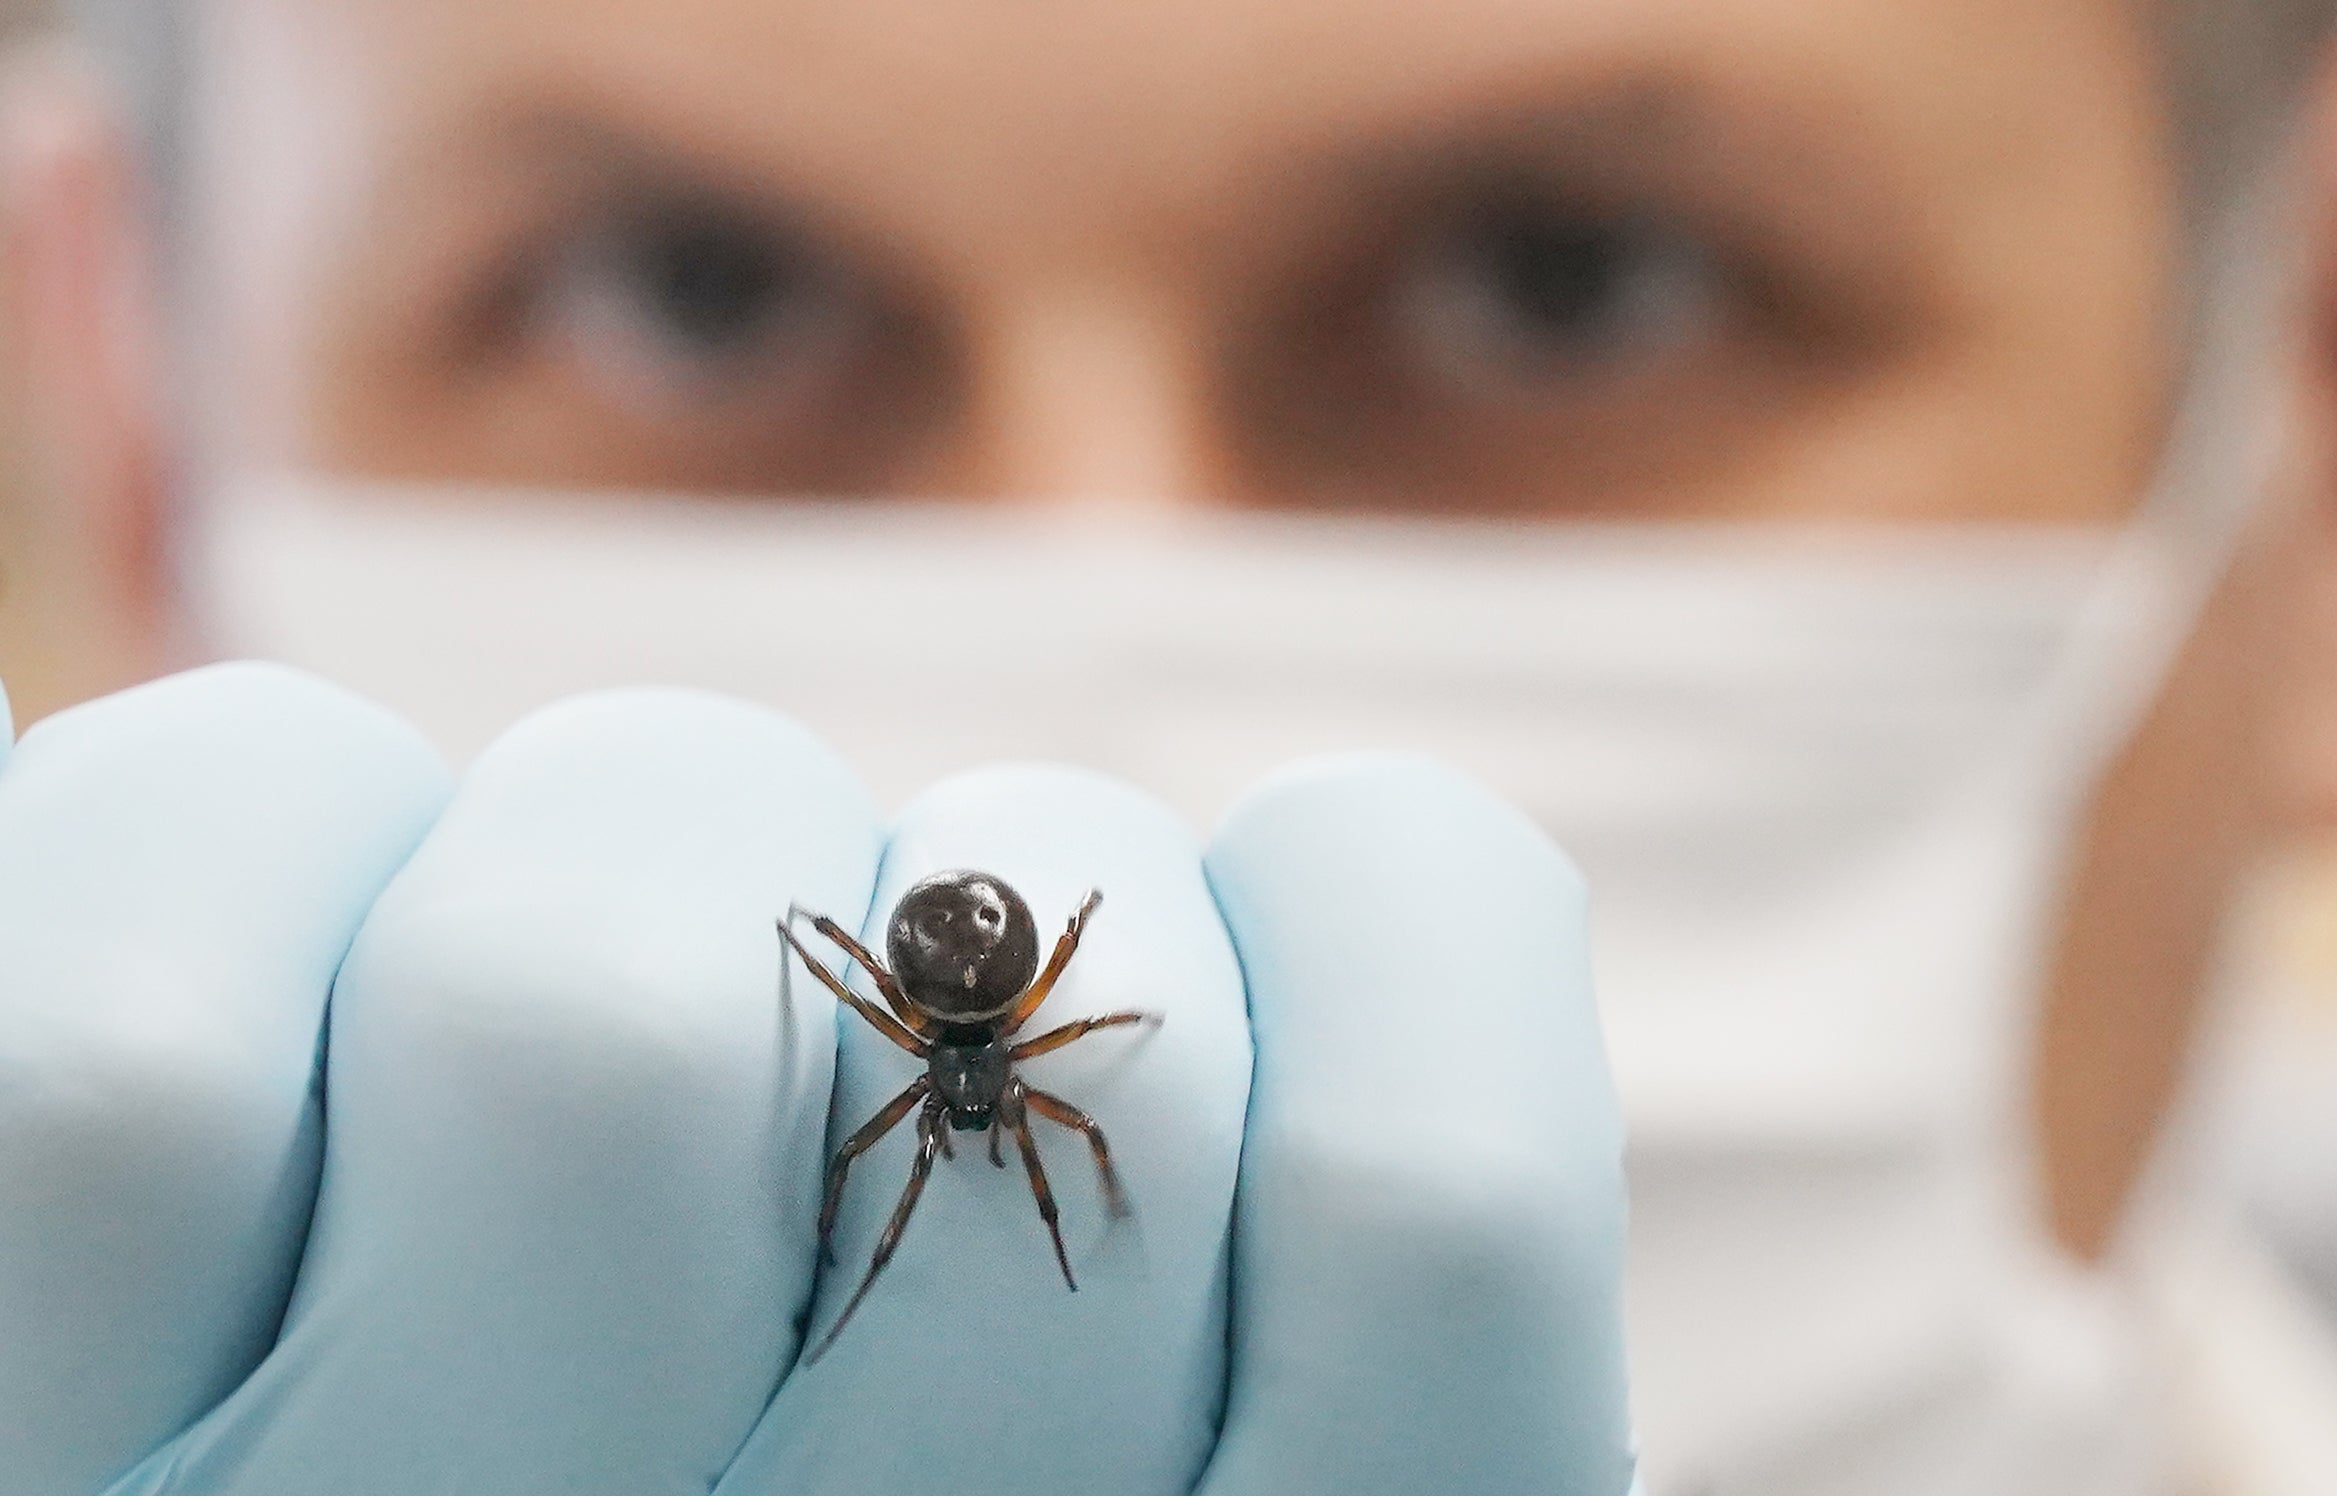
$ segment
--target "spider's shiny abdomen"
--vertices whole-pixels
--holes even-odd
[[[886,956],[903,993],[916,1007],[946,1023],[976,1024],[1001,1016],[1030,985],[1039,967],[1038,931],[1028,905],[1009,885],[989,874],[962,870],[937,874],[913,885],[898,902],[887,927]]]

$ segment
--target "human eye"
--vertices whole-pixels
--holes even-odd
[[[1415,366],[1416,378],[1447,384],[1457,396],[1509,401],[1559,397],[1589,382],[1630,377],[1729,335],[1735,286],[1725,257],[1691,227],[1657,213],[1502,191],[1469,205],[1407,247],[1391,265],[1388,291],[1391,352]]]
[[[1894,356],[1913,324],[1900,270],[1862,248],[1860,216],[1805,205],[1768,162],[1727,170],[1636,148],[1628,133],[1603,129],[1592,143],[1545,155],[1528,142],[1361,175],[1293,235],[1228,345],[1229,428],[1239,431],[1259,502],[1481,514],[1638,515],[1683,510],[1755,453]]]
[[[462,398],[436,405],[468,433],[482,470],[526,473],[531,481],[735,492],[857,491],[885,484],[916,463],[953,412],[958,378],[956,334],[930,294],[877,251],[753,196],[684,185],[666,191],[634,181],[573,191],[471,261],[487,268],[459,282],[447,345],[461,353],[446,386]]]
[[[557,340],[583,376],[616,398],[654,410],[775,397],[791,386],[809,385],[850,355],[876,321],[866,290],[804,236],[742,210],[704,201],[646,199],[607,210],[579,225],[547,255],[534,311],[541,330]]]

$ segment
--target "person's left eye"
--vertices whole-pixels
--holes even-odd
[[[1790,421],[1802,401],[1862,346],[1836,329],[1856,322],[1860,300],[1835,288],[1814,252],[1752,211],[1657,183],[1635,192],[1595,170],[1574,174],[1457,172],[1422,189],[1362,195],[1310,264],[1302,258],[1230,344],[1233,425],[1259,481],[1257,502],[1459,513],[1571,515],[1653,513]]]
[[[1581,211],[1527,199],[1489,204],[1458,222],[1407,260],[1392,287],[1394,334],[1425,373],[1477,398],[1536,397],[1554,384],[1622,374],[1720,335],[1731,313],[1727,271],[1697,236],[1651,217]]]

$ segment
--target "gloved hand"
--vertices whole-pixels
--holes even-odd
[[[408,728],[336,690],[270,666],[202,670],[67,713],[29,733],[0,774],[0,1496],[175,1492],[220,1496],[795,1496],[799,1493],[1274,1496],[1548,1492],[1619,1496],[1630,1480],[1619,1324],[1620,1132],[1587,989],[1579,878],[1536,830],[1466,782],[1417,761],[1351,760],[1284,776],[1247,800],[1203,855],[1171,815],[1119,784],[1065,769],[996,769],[950,781],[911,805],[888,834],[849,772],[784,718],[736,702],[666,691],[587,697],[519,725],[455,787]],[[1080,1287],[1066,1293],[1021,1170],[993,1171],[977,1138],[937,1171],[894,1261],[829,1356],[796,1364],[853,1286],[908,1174],[909,1125],[856,1164],[829,1269],[814,1246],[826,1138],[857,1125],[916,1070],[796,970],[783,1007],[776,917],[793,902],[877,927],[901,889],[928,871],[967,864],[1000,873],[1030,900],[1048,941],[1089,885],[1107,894],[1041,1023],[1130,1006],[1167,1015],[1027,1062],[1032,1080],[1092,1110],[1110,1136],[1136,1212],[1111,1222],[1075,1134],[1041,1134]]]

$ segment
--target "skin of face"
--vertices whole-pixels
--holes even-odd
[[[966,501],[1183,504],[1563,519],[2113,523],[2153,471],[2180,362],[2180,221],[2157,60],[2136,8],[2113,0],[1199,0],[1171,6],[1056,0],[1000,8],[918,0],[213,0],[196,51],[195,133],[165,251],[139,203],[136,162],[87,80],[21,85],[8,166],[9,306],[45,524],[101,580],[18,638],[112,640],[45,688],[61,697],[161,663],[173,640],[163,534],[176,474],[214,462],[562,486],[948,496]],[[2337,752],[2301,754],[2337,644],[2318,436],[2330,426],[2315,345],[2282,352],[2299,434],[2287,484],[2153,717],[2115,771],[2081,845],[2036,1067],[2047,1214],[2074,1251],[2101,1251],[2179,1074],[2216,931],[2240,871],[2337,772]]]
[[[728,0],[521,0],[484,8],[448,0],[219,0],[198,190],[220,315],[208,332],[235,377],[212,421],[236,456],[390,474],[767,491],[895,492],[1632,517],[2108,518],[2129,500],[2153,454],[2167,378],[2172,210],[2146,52],[2112,3],[1812,3],[1487,0],[1134,7],[1050,2],[1001,14],[914,0],[855,6]]]

